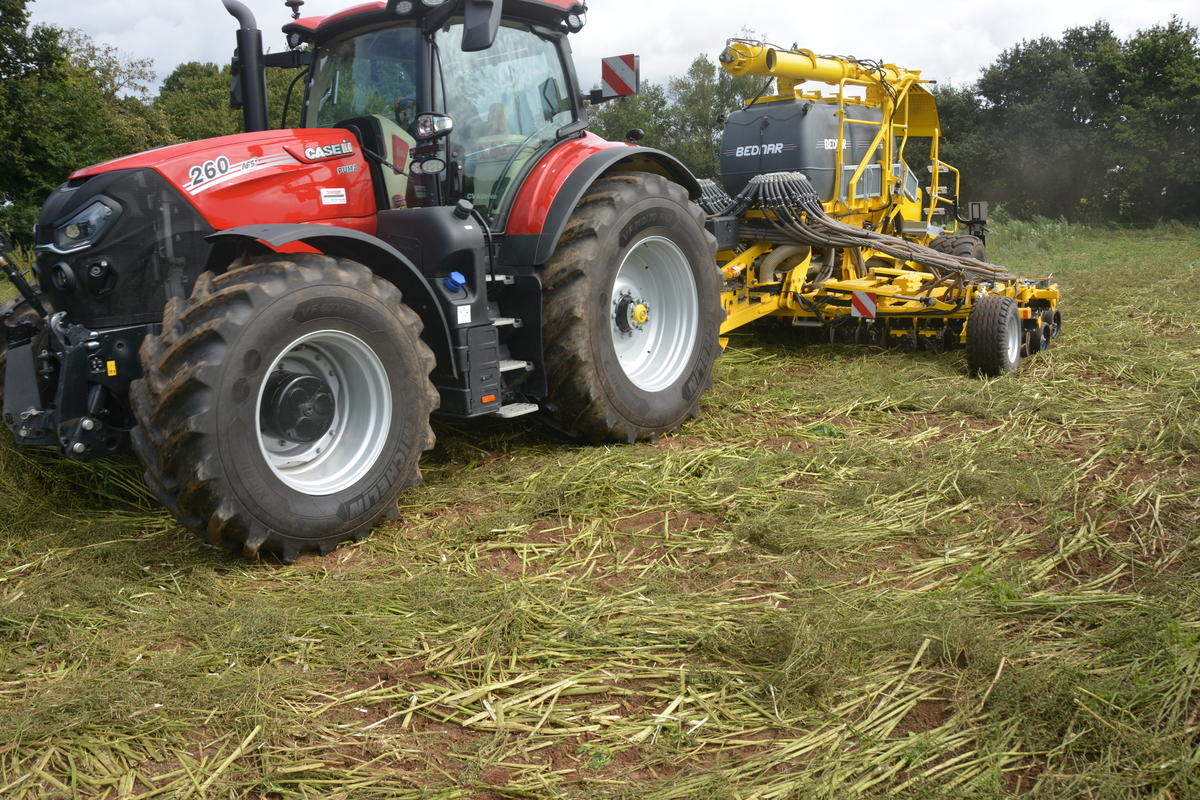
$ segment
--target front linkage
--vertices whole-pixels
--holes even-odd
[[[0,320],[6,345],[3,419],[19,445],[56,445],[60,456],[82,460],[129,451],[132,421],[127,402],[129,384],[142,373],[137,353],[143,338],[154,330],[154,325],[140,325],[96,331],[67,321],[64,312],[55,312],[44,297],[7,259],[13,248],[7,237],[0,233],[0,266],[22,296],[0,306]]]

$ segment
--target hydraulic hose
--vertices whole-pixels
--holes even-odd
[[[902,260],[920,264],[934,273],[935,281],[966,277],[971,282],[1016,280],[1017,276],[1003,268],[974,259],[952,255],[894,236],[849,225],[830,217],[824,210],[820,198],[804,175],[795,171],[756,175],[736,197],[729,198],[714,187],[704,187],[703,203],[708,211],[723,215],[741,215],[750,210],[763,211],[763,217],[784,242],[813,246],[843,248],[869,247]],[[757,238],[770,241],[775,238],[761,235],[762,229],[751,229]]]

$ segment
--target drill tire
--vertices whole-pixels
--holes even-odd
[[[1015,372],[1019,365],[1024,338],[1018,306],[1012,298],[1000,295],[984,295],[975,299],[968,317],[966,351],[968,366],[972,373],[992,377]]]
[[[970,258],[983,262],[987,261],[985,242],[975,236],[969,235],[948,235],[936,237],[929,245],[930,248],[948,254],[963,258]]]
[[[328,553],[340,543],[363,538],[381,517],[396,518],[398,493],[420,481],[418,458],[435,442],[428,420],[439,399],[428,377],[435,358],[420,338],[421,320],[401,302],[400,291],[355,262],[308,254],[279,255],[257,260],[216,277],[207,272],[197,280],[189,301],[171,300],[166,307],[162,335],[146,337],[140,350],[144,377],[132,384],[131,393],[138,424],[132,435],[134,447],[146,467],[146,484],[183,525],[210,543],[251,557],[273,551],[289,562],[306,549]],[[286,434],[269,433],[287,413],[310,414],[316,406],[328,429],[305,429],[294,421]],[[290,378],[324,382],[330,393],[288,405]]]
[[[605,441],[631,442],[678,430],[685,420],[698,415],[701,393],[712,386],[712,366],[720,351],[718,332],[725,315],[720,303],[721,284],[715,263],[716,241],[704,228],[703,215],[682,187],[654,174],[625,172],[598,179],[578,202],[552,258],[537,271],[544,287],[544,347],[552,426],[575,437],[594,442]]]

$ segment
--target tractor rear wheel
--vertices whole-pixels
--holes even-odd
[[[963,258],[969,258],[984,262],[987,260],[985,244],[979,237],[968,235],[949,235],[936,237],[928,246],[932,249]]]
[[[1012,298],[1000,295],[983,295],[974,300],[968,317],[966,351],[968,366],[973,373],[993,377],[1006,373],[1015,372],[1019,365],[1023,341],[1022,325],[1018,306]]]
[[[721,309],[715,240],[704,228],[702,211],[690,202],[684,189],[658,175],[630,172],[604,177],[594,183],[576,206],[554,256],[538,270],[544,289],[544,348],[550,395],[549,410],[556,426],[589,441],[611,440],[629,442],[677,430],[688,417],[698,415],[699,397],[711,384],[712,366],[720,350],[717,333],[725,312]]]
[[[145,465],[148,486],[184,525],[211,543],[252,556],[275,551],[287,562],[306,549],[327,553],[343,541],[362,539],[382,516],[396,517],[399,491],[420,481],[418,458],[434,441],[428,418],[438,403],[429,375],[435,360],[420,338],[421,320],[401,303],[400,292],[361,264],[313,254],[274,255],[215,277],[209,272],[197,279],[190,301],[172,300],[166,307],[162,335],[145,338],[141,351],[144,375],[130,389],[139,426],[133,433],[134,446]]]

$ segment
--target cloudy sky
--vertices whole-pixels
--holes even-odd
[[[921,71],[926,78],[959,84],[972,81],[1001,51],[1023,40],[1045,35],[1058,37],[1064,29],[1106,19],[1121,38],[1177,15],[1190,25],[1200,24],[1200,0],[1004,0],[997,2],[947,0],[937,3],[804,2],[800,0],[589,0],[588,26],[572,40],[581,81],[587,90],[599,80],[599,58],[633,52],[641,56],[642,80],[660,82],[683,73],[698,54],[718,55],[728,38],[747,28],[782,46],[798,45],[818,52],[878,59]],[[236,23],[216,0],[35,0],[28,5],[32,20],[77,29],[134,57],[152,59],[160,80],[185,61],[227,62],[233,52]],[[242,0],[255,13],[268,50],[286,49],[279,27],[291,18],[282,0]],[[354,5],[354,0],[307,0],[302,15],[322,15]]]

